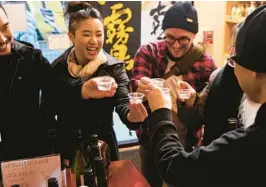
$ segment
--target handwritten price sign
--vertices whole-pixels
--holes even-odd
[[[20,187],[44,187],[48,186],[48,180],[53,179],[58,185],[58,187],[62,187],[61,170],[60,155],[48,155],[48,156],[32,158],[30,159],[26,159],[10,161],[2,162],[1,165],[2,174],[3,182],[4,187],[9,187],[13,185],[20,185]]]

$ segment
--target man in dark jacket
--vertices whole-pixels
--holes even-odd
[[[227,64],[217,72],[214,78],[210,83],[199,95],[195,95],[195,97],[191,95],[190,99],[186,100],[185,105],[179,105],[179,110],[178,117],[188,129],[195,129],[190,131],[195,133],[197,129],[201,128],[202,124],[205,125],[203,138],[202,145],[207,145],[222,134],[232,129],[228,125],[228,119],[233,118],[238,120],[240,126],[241,121],[242,120],[238,119],[239,113],[239,107],[244,100],[243,92],[240,87],[234,74],[234,68]],[[191,86],[184,82],[180,82],[184,88],[194,89]],[[197,141],[195,136],[194,138],[192,133],[191,136],[191,141]],[[196,93],[192,89],[191,93]],[[236,129],[238,126],[236,124]]]
[[[266,164],[265,159],[266,154],[263,148],[266,146],[266,142],[264,140],[266,132],[265,124],[266,104],[266,62],[265,64],[266,55],[265,51],[266,43],[264,36],[266,32],[266,7],[265,5],[258,8],[246,18],[244,24],[240,29],[236,42],[236,52],[234,57],[232,57],[235,63],[235,67],[234,72],[237,78],[239,85],[246,95],[248,99],[255,103],[262,104],[258,111],[254,124],[246,128],[240,128],[226,133],[206,147],[203,146],[195,150],[190,153],[186,152],[181,144],[174,125],[171,121],[171,104],[164,96],[163,92],[157,87],[150,83],[150,92],[147,97],[150,107],[152,111],[152,115],[149,120],[149,135],[155,158],[158,171],[165,182],[172,186],[205,186],[265,186],[264,173],[260,171],[265,168]]]
[[[0,87],[0,98],[1,108],[0,117],[1,121],[0,125],[1,141],[0,160],[10,160],[36,156],[41,156],[49,153],[49,147],[47,144],[47,126],[49,125],[41,123],[40,100],[40,93],[45,94],[50,85],[49,76],[52,75],[50,71],[50,65],[46,59],[42,55],[40,51],[35,49],[29,44],[20,43],[14,40],[6,12],[2,6],[0,6]]]
[[[210,82],[202,92],[198,95],[196,95],[194,90],[188,83],[179,81],[182,87],[191,89],[191,97],[185,101],[185,105],[179,105],[179,110],[178,117],[188,129],[194,129],[190,132],[196,132],[204,123],[204,127],[205,125],[203,136],[202,145],[207,145],[222,134],[233,129],[227,124],[228,120],[233,118],[237,120],[238,124],[234,128],[245,126],[253,123],[259,105],[252,104],[247,100],[240,87],[234,74],[234,69],[231,64],[230,58],[225,65],[225,66],[220,69],[214,71],[210,77]],[[238,31],[242,24],[242,22],[236,26],[234,30],[233,35],[237,35]],[[195,138],[196,133],[192,133],[194,134],[190,134],[191,141],[197,141],[196,136]],[[230,54],[234,54],[234,48],[231,49],[232,53]],[[235,43],[235,40],[232,41],[234,47]],[[230,108],[227,107],[230,103]],[[244,111],[248,111],[248,116],[246,112]]]

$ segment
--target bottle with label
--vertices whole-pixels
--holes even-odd
[[[56,133],[56,129],[52,128],[48,129],[48,135],[50,143],[50,145],[51,149],[50,154],[57,154],[61,153],[57,150],[57,145],[56,141],[57,143]],[[61,171],[62,183],[62,187],[66,187],[67,186],[66,182],[67,184],[66,177],[66,167],[64,163],[63,158],[59,158],[61,159]]]
[[[104,162],[102,157],[99,156],[94,159],[95,169],[97,181],[97,187],[108,187],[107,179],[104,166]]]
[[[75,154],[74,158],[71,162],[71,173],[75,175],[76,183],[76,184],[78,187],[82,185],[84,185],[84,171],[87,166],[86,160],[85,160],[83,147],[82,138],[82,134],[80,128],[79,130],[75,130],[73,131],[75,140]]]
[[[231,14],[232,16],[236,16],[237,5],[235,5],[232,7]]]
[[[56,178],[52,177],[54,178],[49,178],[48,181],[48,187],[59,187],[59,186],[57,178]]]

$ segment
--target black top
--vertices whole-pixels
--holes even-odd
[[[242,128],[227,132],[207,146],[203,146],[194,150],[190,153],[184,150],[177,135],[176,129],[171,120],[171,111],[167,109],[161,109],[154,111],[149,121],[149,133],[155,160],[160,175],[164,181],[172,186],[187,187],[201,186],[204,187],[221,187],[228,186],[232,187],[255,186],[265,186],[266,184],[264,173],[263,171],[266,165],[266,153],[264,149],[266,146],[266,141],[264,141],[266,132],[266,120],[265,116],[266,112],[266,103],[262,105],[257,114],[254,125],[253,125],[246,129]]]
[[[1,121],[0,130],[2,141],[2,146],[0,152],[0,160],[10,160],[38,156],[42,156],[48,153],[48,137],[47,133],[48,129],[48,124],[42,123],[42,112],[40,108],[40,91],[43,95],[48,93],[49,88],[52,82],[51,81],[53,76],[49,62],[43,57],[40,50],[34,49],[31,45],[14,41],[12,45],[12,51],[11,55],[0,59],[0,104],[1,102],[0,111],[0,117]]]

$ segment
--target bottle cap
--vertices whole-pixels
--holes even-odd
[[[90,134],[90,139],[93,140],[98,140],[98,135],[96,134],[92,134],[91,136]]]
[[[93,147],[94,145],[94,147],[97,146],[98,146],[98,135],[96,134],[91,134],[89,137],[90,142],[89,140],[89,145]]]
[[[48,181],[48,186],[51,187],[49,186],[54,187],[58,187],[58,182],[57,178],[53,177],[54,178],[49,178]]]

